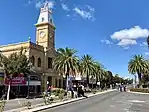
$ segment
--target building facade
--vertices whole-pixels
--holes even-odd
[[[52,61],[56,54],[55,43],[55,27],[52,16],[52,10],[48,8],[48,4],[45,4],[40,10],[40,12],[37,23],[35,24],[36,28],[36,43],[31,42],[31,41],[30,37],[29,40],[25,42],[23,42],[12,44],[0,46],[0,50],[1,52],[4,56],[8,56],[13,53],[15,52],[19,52],[21,49],[22,48],[26,51],[26,55],[29,59],[32,64],[33,65],[32,70],[33,71],[39,75],[40,75],[41,79],[40,83],[38,83],[38,85],[42,85],[43,88],[41,89],[46,90],[47,86],[50,85],[54,86],[55,87],[63,87],[63,77],[56,74],[52,67]],[[30,85],[32,83],[34,83],[30,81]]]

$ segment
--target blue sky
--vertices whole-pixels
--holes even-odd
[[[104,64],[105,68],[112,71],[113,73],[117,73],[125,77],[130,76],[127,70],[128,62],[134,54],[143,54],[146,58],[149,55],[146,43],[145,43],[147,35],[149,34],[149,10],[148,3],[149,5],[149,0],[50,0],[49,3],[50,3],[49,7],[53,8],[53,16],[56,27],[56,48],[62,47],[66,47],[74,48],[78,50],[78,55],[81,56],[85,54],[91,54],[95,59]],[[43,4],[44,0],[14,0],[12,3],[12,0],[0,0],[0,45],[23,41],[27,41],[29,36],[31,37],[32,41],[35,41],[35,28],[34,24],[36,24],[39,14],[39,7]]]

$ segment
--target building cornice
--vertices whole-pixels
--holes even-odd
[[[57,28],[52,24],[48,22],[42,22],[44,23],[36,24],[35,25],[36,27],[40,26],[49,25],[53,27],[55,29]]]

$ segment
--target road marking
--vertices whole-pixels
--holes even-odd
[[[135,100],[128,100],[129,102],[136,103],[145,103],[147,101]]]

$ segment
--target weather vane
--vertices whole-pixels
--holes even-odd
[[[44,5],[44,8],[47,8],[49,6],[49,2],[47,0]]]

